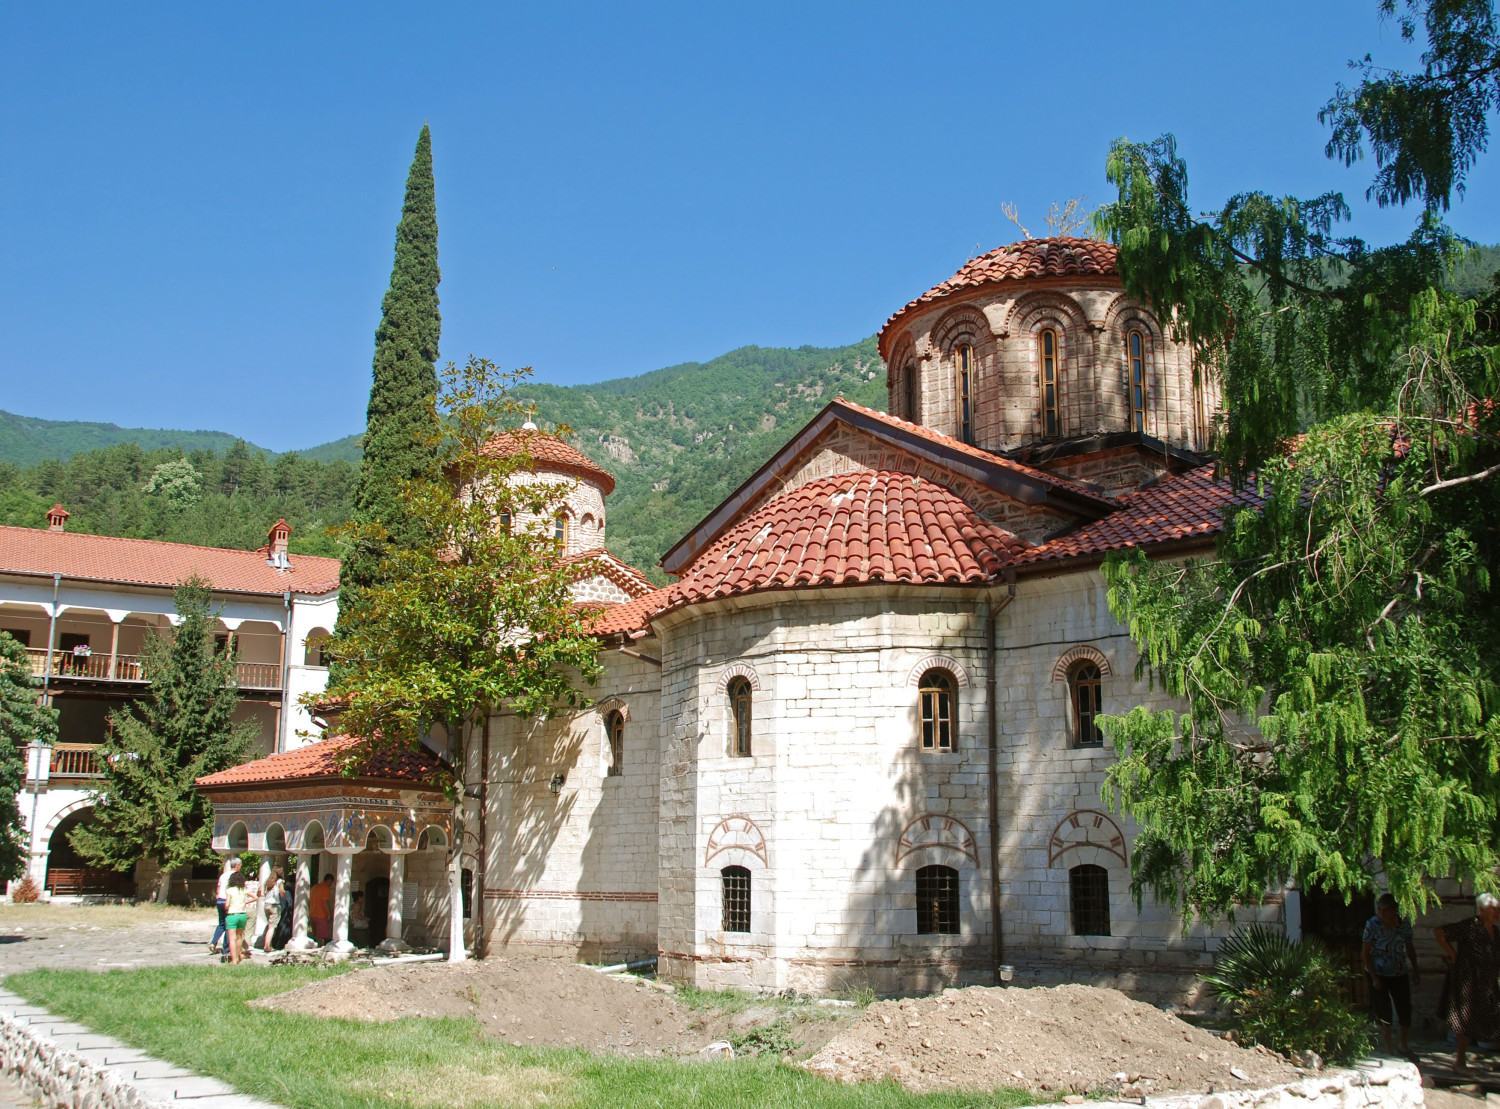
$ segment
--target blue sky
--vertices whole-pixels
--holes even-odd
[[[741,345],[841,345],[872,333],[893,309],[948,275],[972,254],[1018,237],[999,209],[1009,199],[1036,232],[1049,202],[1077,194],[1107,201],[1102,162],[1111,139],[1177,133],[1202,207],[1246,187],[1307,195],[1339,187],[1356,203],[1356,230],[1377,241],[1404,236],[1411,214],[1377,212],[1361,200],[1372,170],[1327,161],[1316,113],[1355,55],[1409,66],[1415,53],[1375,17],[1375,0],[1223,3],[1066,4],[514,4],[2,5],[0,15],[0,408],[41,417],[230,431],[277,450],[310,446],[362,428],[374,328],[389,269],[404,176],[423,120],[434,127],[446,359],[477,353],[559,383],[588,382],[711,357]],[[1500,241],[1492,159],[1482,162],[1452,223],[1479,241]]]

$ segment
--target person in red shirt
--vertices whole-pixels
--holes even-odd
[[[333,874],[328,874],[310,891],[309,902],[309,918],[314,939],[325,944],[332,940],[332,908],[334,884]]]

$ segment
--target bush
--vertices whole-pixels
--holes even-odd
[[[1230,935],[1217,954],[1215,972],[1204,979],[1209,988],[1230,1007],[1241,1044],[1260,1044],[1284,1055],[1311,1050],[1331,1062],[1347,1061],[1367,1048],[1365,1015],[1352,1011],[1343,996],[1342,977],[1328,951],[1314,940],[1291,941],[1283,932],[1253,924]]]
[[[32,876],[28,873],[20,882],[12,885],[11,890],[12,902],[19,904],[28,904],[38,901],[41,895],[41,890]]]

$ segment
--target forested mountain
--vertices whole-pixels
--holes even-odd
[[[609,546],[621,557],[650,572],[664,550],[716,505],[836,394],[878,408],[885,407],[885,375],[872,338],[845,348],[743,348],[706,363],[689,363],[634,377],[575,387],[528,384],[517,393],[536,405],[541,426],[570,425],[573,444],[613,473],[618,481],[608,516]],[[228,436],[220,436],[229,448],[180,450],[151,439],[83,450],[24,467],[0,461],[0,523],[42,527],[46,508],[59,501],[72,513],[68,530],[250,549],[263,544],[267,528],[280,516],[291,522],[293,553],[338,554],[324,530],[348,519],[359,450],[357,435],[302,452],[274,456]],[[183,433],[151,432],[169,438]]]
[[[47,420],[0,411],[0,460],[20,466],[31,466],[48,459],[67,459],[77,453],[129,442],[148,450],[180,446],[184,450],[202,450],[227,451],[237,441],[235,436],[222,432],[127,428],[110,423]],[[261,448],[251,447],[255,451],[266,453]]]

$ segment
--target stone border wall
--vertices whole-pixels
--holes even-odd
[[[1377,1109],[1420,1109],[1425,1103],[1420,1073],[1415,1065],[1403,1062],[1368,1060],[1352,1070],[1334,1070],[1293,1083],[1260,1090],[1229,1090],[1200,1094],[1170,1095],[1146,1098],[1143,1102],[1090,1102],[1090,1109],[1174,1109]]]
[[[149,1098],[133,1085],[118,1069],[90,1061],[76,1051],[67,1049],[26,1026],[20,1019],[0,1013],[0,1060],[6,1073],[15,1079],[25,1095],[37,1099],[48,1109],[164,1109],[168,1101]]]

